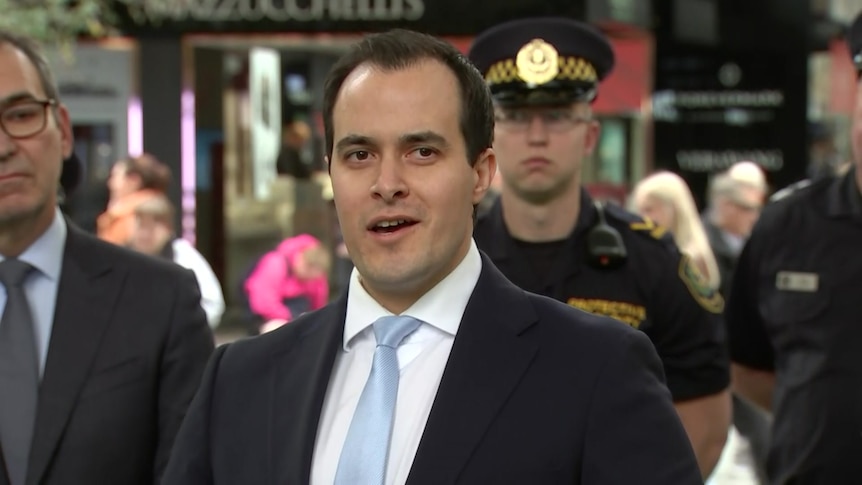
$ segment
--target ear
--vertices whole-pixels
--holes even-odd
[[[324,161],[327,167],[328,172],[331,176],[331,162],[329,156],[324,155]]]
[[[589,123],[585,137],[584,147],[585,151],[585,155],[589,156],[592,155],[598,143],[601,131],[601,127],[598,121],[594,120]]]
[[[496,173],[496,157],[493,148],[486,148],[478,157],[476,162],[472,168],[474,181],[473,190],[473,205],[478,204],[483,199],[491,184]]]
[[[68,111],[65,105],[61,104],[56,108],[56,121],[61,134],[61,144],[63,159],[65,159],[71,156],[74,144],[74,140],[71,121]]]

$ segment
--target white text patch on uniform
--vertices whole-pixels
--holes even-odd
[[[778,271],[776,278],[776,288],[780,290],[802,292],[817,292],[819,285],[819,277],[817,273],[812,273],[785,271]]]

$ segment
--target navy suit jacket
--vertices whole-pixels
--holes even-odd
[[[589,314],[553,300],[525,292],[508,281],[483,254],[483,268],[457,334],[408,479],[409,485],[474,484],[702,484],[693,451],[674,409],[657,354],[645,335],[615,320]],[[213,356],[178,436],[164,479],[163,485],[308,484],[317,429],[334,361],[342,343],[346,295],[338,301],[267,334],[220,347]]]

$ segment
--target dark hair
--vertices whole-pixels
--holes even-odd
[[[16,34],[7,30],[0,29],[0,46],[5,45],[11,46],[22,53],[31,63],[34,67],[38,75],[43,91],[48,99],[59,100],[59,92],[55,80],[48,62],[42,50],[37,42],[30,38]]]
[[[492,99],[483,77],[470,61],[453,46],[447,42],[429,35],[404,29],[395,29],[387,32],[369,35],[355,44],[334,65],[327,76],[324,87],[324,120],[326,153],[331,158],[333,147],[333,109],[340,90],[346,78],[359,66],[367,63],[379,68],[390,71],[408,68],[426,60],[436,60],[447,66],[456,76],[460,90],[460,126],[465,142],[469,162],[472,166],[484,150],[493,146],[494,118]]]
[[[153,156],[149,154],[143,154],[139,156],[123,159],[117,162],[123,164],[126,170],[127,175],[137,175],[141,181],[141,189],[148,189],[155,190],[159,192],[166,192],[171,179],[171,169]]]

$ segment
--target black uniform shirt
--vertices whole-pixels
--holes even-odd
[[[614,317],[645,332],[653,342],[663,363],[668,386],[676,402],[715,394],[725,389],[730,382],[724,331],[720,316],[723,302],[717,292],[710,289],[688,259],[681,256],[671,237],[658,227],[612,205],[605,208],[607,222],[621,233],[628,254],[625,262],[615,269],[599,268],[588,264],[585,236],[598,220],[598,214],[589,196],[583,191],[577,226],[570,237],[564,241],[534,244],[518,242],[510,236],[503,220],[500,201],[478,221],[474,233],[477,244],[511,281],[528,291],[548,296],[590,312]]]
[[[767,206],[740,258],[726,314],[732,360],[751,368],[776,372],[776,388],[773,400],[774,417],[773,440],[768,466],[772,483],[859,483],[862,478],[862,253],[862,198],[857,187],[854,170],[841,177],[816,181]]]

